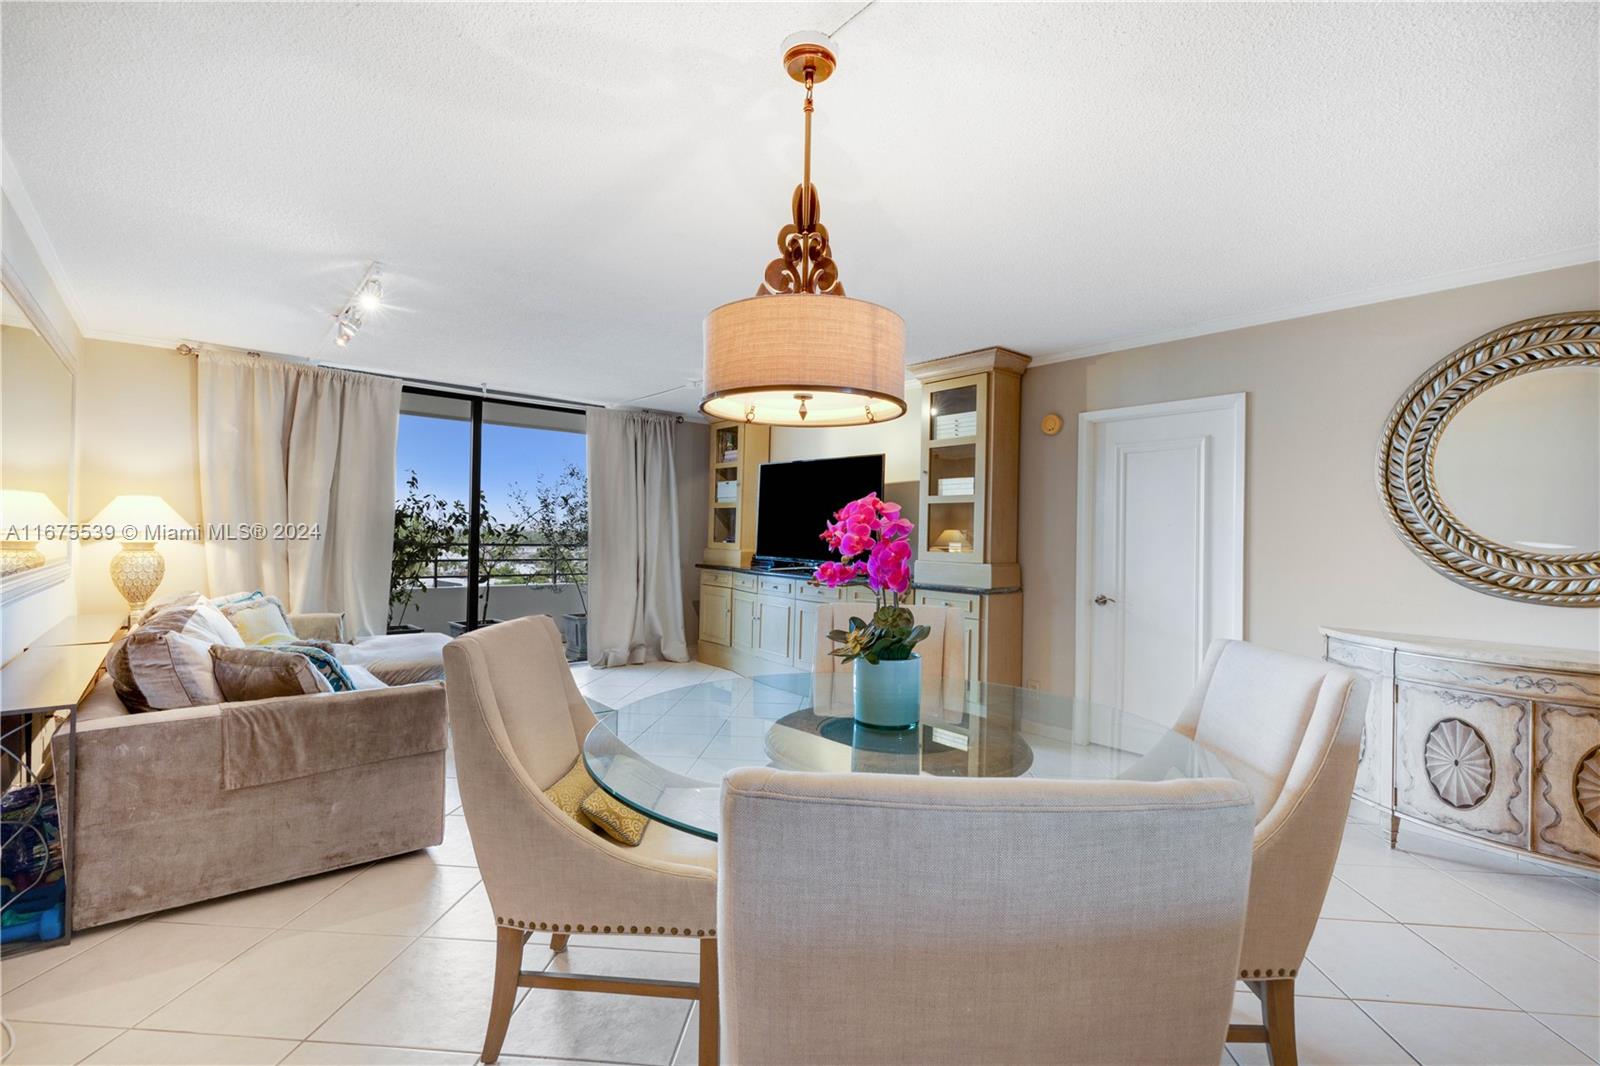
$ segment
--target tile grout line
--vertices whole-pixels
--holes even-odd
[[[1534,1022],[1540,1025],[1592,1062],[1598,1061],[1589,1056],[1587,1051],[1579,1047],[1563,1034],[1546,1023],[1542,1017],[1532,1012],[1527,1012]]]
[[[1421,1060],[1414,1055],[1397,1036],[1386,1029],[1381,1022],[1362,1006],[1360,1001],[1352,999],[1352,1003],[1361,1014],[1365,1017],[1413,1062],[1421,1066]]]
[[[1451,965],[1461,969],[1468,977],[1477,982],[1493,995],[1510,1003],[1510,999],[1486,982],[1475,973],[1461,964],[1427,939],[1409,928],[1405,923],[1396,922],[1396,925]],[[1331,981],[1333,980],[1326,968],[1312,959],[1321,973]],[[1346,919],[1326,919],[1318,918],[1318,923],[1326,922],[1350,921]],[[1463,1006],[1459,1004],[1427,1004],[1442,1006]],[[1370,922],[1364,924],[1391,924]],[[1470,1009],[1493,1009],[1491,1008],[1466,1008]],[[1449,927],[1453,928],[1468,928],[1466,927]]]
[[[1442,947],[1432,945],[1453,963],[1514,1004],[1516,1008],[1524,1013],[1533,1013],[1529,1009],[1517,1003],[1508,995],[1502,992],[1464,961],[1457,959]],[[1531,933],[1543,936],[1566,948],[1575,952],[1582,958],[1588,958],[1547,931],[1537,929],[1533,930],[1487,930],[1491,932]],[[1466,927],[1435,927],[1429,928],[1468,928]],[[1547,1013],[1565,1013],[1557,1011],[1548,1011]],[[1574,1015],[1587,1017],[1591,1015]]]

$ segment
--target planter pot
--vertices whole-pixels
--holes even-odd
[[[466,620],[448,622],[449,633],[453,637],[458,637],[468,632]],[[496,619],[481,620],[478,624],[478,628],[482,628],[490,625],[497,624],[502,620]]]
[[[588,659],[587,640],[587,616],[583,613],[561,615],[557,620],[557,624],[562,634],[566,649],[566,657],[569,662],[583,661]]]
[[[914,654],[908,660],[882,661],[872,664],[863,659],[854,662],[854,717],[856,722],[872,728],[901,730],[915,728],[919,722],[921,670],[920,658]]]
[[[407,623],[398,625],[391,625],[386,628],[389,635],[419,633],[423,631],[420,626],[413,624]]]

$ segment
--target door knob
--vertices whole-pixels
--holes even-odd
[[[1092,600],[1095,605],[1103,606],[1117,602],[1113,599],[1103,594],[1099,594]]]

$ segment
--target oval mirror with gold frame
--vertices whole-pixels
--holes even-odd
[[[1538,546],[1501,543],[1469,527],[1446,503],[1437,480],[1435,458],[1446,429],[1461,410],[1485,391],[1526,374],[1553,368],[1600,367],[1600,311],[1584,311],[1522,320],[1478,338],[1436,363],[1406,391],[1394,408],[1385,427],[1377,459],[1377,485],[1386,510],[1400,538],[1439,573],[1478,591],[1526,602],[1575,607],[1600,607],[1600,543]],[[1525,471],[1531,476],[1540,474],[1541,456],[1530,450]],[[1550,491],[1598,492],[1600,485],[1553,486]]]

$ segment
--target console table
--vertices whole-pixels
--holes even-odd
[[[1324,627],[1326,658],[1359,672],[1373,683],[1365,719],[1355,797],[1388,813],[1392,846],[1402,821],[1416,821],[1556,864],[1600,870],[1600,655],[1588,652]]]
[[[41,720],[67,730],[67,763],[76,760],[76,708],[96,680],[111,641],[121,629],[123,618],[118,615],[83,615],[69,618],[40,637],[0,669],[0,750],[4,753],[6,790],[37,788],[36,816],[43,816],[45,806],[61,802],[52,785],[42,783],[41,774],[58,777],[45,769],[43,753],[35,750],[42,744],[48,753],[50,735],[35,728]],[[70,794],[65,798],[66,809],[56,810],[63,873],[60,936],[14,941],[3,945],[5,957],[71,941],[70,892],[65,891],[73,866]],[[8,845],[14,833],[34,832],[33,822],[7,821],[4,833]],[[23,900],[32,889],[25,889],[18,898]]]

